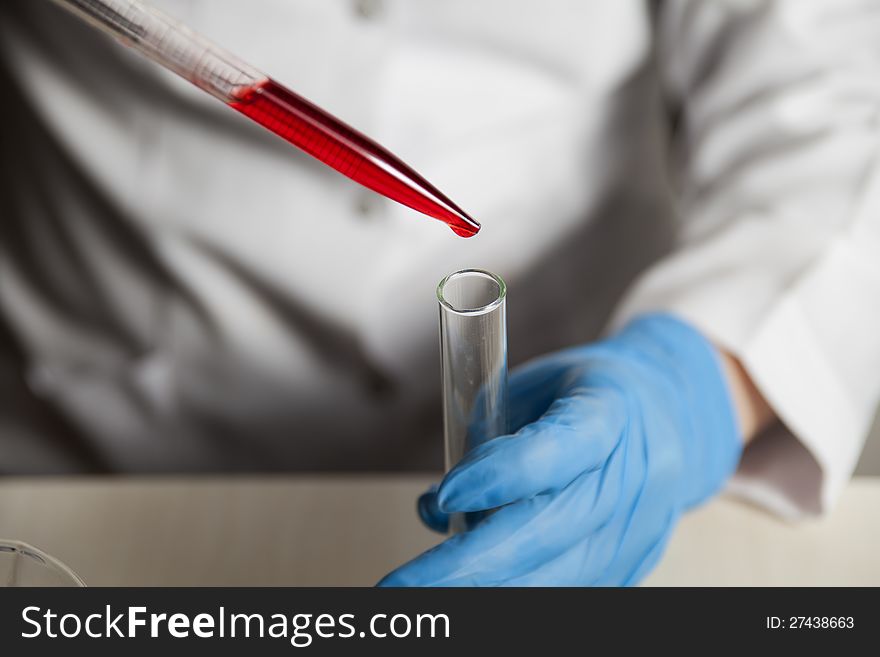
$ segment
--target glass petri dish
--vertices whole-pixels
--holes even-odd
[[[21,541],[0,539],[0,587],[85,587],[85,583],[74,571],[60,561],[38,549]]]

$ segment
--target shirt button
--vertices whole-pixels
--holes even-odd
[[[367,19],[372,19],[378,17],[382,11],[382,0],[353,0],[356,14],[362,18]]]

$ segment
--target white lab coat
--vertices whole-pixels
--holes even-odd
[[[734,489],[787,515],[827,509],[854,467],[880,392],[880,189],[875,168],[880,100],[880,12],[866,2],[816,1],[616,2],[474,0],[300,0],[294,1],[156,0],[156,4],[388,146],[484,223],[479,237],[462,241],[442,226],[363,190],[306,157],[193,87],[100,36],[45,1],[16,1],[0,9],[0,68],[7,91],[0,238],[0,323],[7,393],[0,403],[0,469],[6,471],[399,468],[440,466],[435,284],[444,274],[463,266],[485,267],[508,279],[512,362],[589,339],[646,308],[678,312],[740,358],[783,422],[747,450]]]

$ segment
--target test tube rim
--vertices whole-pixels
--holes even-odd
[[[437,287],[437,297],[440,304],[449,311],[454,314],[464,316],[477,316],[487,314],[496,309],[504,303],[507,289],[506,284],[500,276],[486,270],[475,268],[467,268],[450,273],[441,280]],[[470,309],[463,309],[457,308],[447,301],[443,294],[444,287],[448,283],[456,278],[475,274],[480,275],[490,279],[498,285],[498,295],[493,301],[481,307]]]

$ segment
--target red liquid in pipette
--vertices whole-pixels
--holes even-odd
[[[457,234],[463,237],[471,237],[479,231],[480,225],[414,170],[381,146],[312,103],[270,79],[266,79],[244,91],[230,106],[329,166],[364,186],[413,209],[445,222]]]

